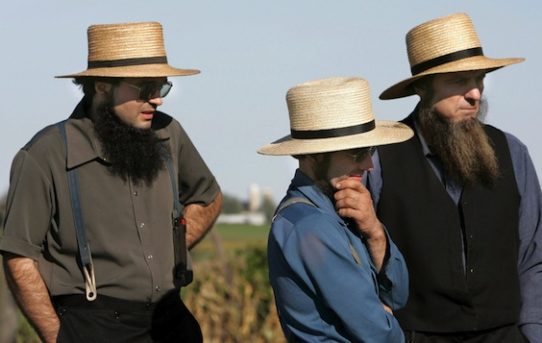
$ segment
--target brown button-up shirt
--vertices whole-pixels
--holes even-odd
[[[154,302],[166,292],[174,287],[172,270],[174,265],[172,234],[173,195],[170,177],[165,167],[150,185],[143,183],[137,184],[114,175],[108,170],[109,163],[104,157],[101,145],[95,133],[92,121],[85,116],[82,104],[79,104],[66,124],[67,142],[67,152],[57,126],[50,126],[41,131],[15,156],[12,166],[3,235],[0,241],[0,251],[26,256],[38,261],[39,269],[51,295],[74,294],[85,294],[84,278],[76,260],[78,253],[67,178],[66,168],[76,168],[78,173],[80,198],[85,231],[92,255],[98,293],[127,300]],[[212,201],[219,191],[218,184],[180,124],[169,116],[158,112],[153,120],[153,128],[170,148],[174,167],[177,171],[179,197],[182,204],[199,203],[206,204]]]

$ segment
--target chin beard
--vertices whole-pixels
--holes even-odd
[[[158,174],[164,167],[166,154],[168,153],[166,145],[160,140],[152,129],[139,129],[128,125],[121,121],[113,111],[111,104],[108,102],[98,108],[94,121],[94,127],[98,137],[103,147],[103,152],[105,156],[111,164],[110,169],[112,173],[119,176],[125,181],[131,179],[136,185],[144,182],[148,185],[155,179]]]
[[[487,106],[486,100],[482,100],[479,113],[475,118],[463,120],[455,123],[440,117],[433,108],[420,108],[418,118],[424,137],[432,152],[438,156],[443,165],[446,176],[464,185],[472,185],[481,184],[487,187],[493,186],[499,176],[499,166],[494,150],[479,118],[485,118]]]
[[[313,171],[315,179],[313,180],[315,184],[320,190],[323,194],[327,196],[333,203],[335,202],[334,198],[334,194],[335,190],[328,178],[328,173],[330,165],[330,160],[331,154],[322,153],[322,161],[314,166],[314,170]]]

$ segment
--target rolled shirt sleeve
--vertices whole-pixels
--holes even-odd
[[[381,270],[377,275],[377,279],[380,291],[380,300],[394,310],[404,307],[408,299],[408,281],[409,283],[407,267],[402,255],[386,231],[389,255]]]
[[[43,241],[51,224],[51,214],[53,210],[53,205],[51,199],[51,183],[40,166],[26,150],[20,150],[14,158],[10,175],[10,187],[6,204],[6,212],[3,235],[0,241],[0,251],[8,252],[37,260],[41,256]]]
[[[174,261],[171,222],[173,208],[171,180],[166,167],[159,171],[151,184],[134,182],[129,178],[125,180],[108,171],[109,164],[102,156],[102,150],[90,119],[83,116],[66,121],[68,154],[65,149],[65,144],[55,125],[39,132],[17,155],[13,161],[7,202],[4,232],[0,240],[0,251],[30,257],[38,261],[39,269],[51,295],[78,294],[84,290],[84,281],[76,258],[78,250],[66,171],[66,166],[76,168],[79,179],[80,201],[87,239],[91,247],[98,292],[108,296],[137,301],[155,301],[174,287],[172,268]],[[156,132],[159,138],[170,144],[174,165],[179,167],[178,173],[179,197],[185,204],[211,202],[219,191],[219,186],[179,123],[167,115],[158,113],[156,118],[163,126],[157,127]]]
[[[179,131],[178,136],[172,134],[172,140],[179,136],[179,143],[177,160],[180,195],[180,201],[184,204],[199,203],[208,204],[213,201],[220,189],[218,183],[189,137],[182,127],[175,121],[176,126],[174,129]]]

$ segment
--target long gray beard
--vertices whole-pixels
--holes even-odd
[[[420,108],[418,118],[424,137],[432,152],[440,158],[447,177],[463,185],[472,185],[481,184],[487,187],[492,187],[499,176],[499,170],[498,161],[491,143],[480,120],[485,117],[487,110],[487,102],[483,100],[480,107],[480,111],[476,118],[469,119],[455,123],[442,118],[431,108]]]

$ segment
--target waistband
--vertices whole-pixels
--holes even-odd
[[[88,301],[85,295],[72,294],[70,295],[65,295],[53,296],[51,299],[55,307],[94,309],[106,309],[121,312],[132,312],[153,311],[155,307],[155,303],[134,301],[126,300],[99,294],[94,301]]]

